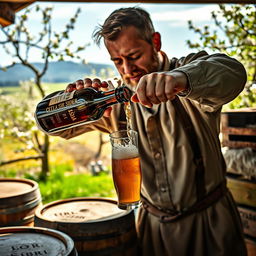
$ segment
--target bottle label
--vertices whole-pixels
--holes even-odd
[[[58,110],[66,107],[70,107],[70,108],[77,103],[77,99],[75,98],[73,99],[67,100],[63,102],[58,103],[54,105],[50,105],[44,110],[47,112],[57,111]]]
[[[49,105],[48,106],[54,105],[68,100],[72,99],[74,95],[75,91],[73,91],[69,93],[64,93],[60,95],[56,96],[50,99],[52,100],[49,101]]]

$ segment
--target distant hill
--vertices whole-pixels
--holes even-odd
[[[114,66],[106,64],[89,63],[85,64],[68,61],[61,61],[59,62],[50,62],[48,69],[45,75],[43,76],[42,81],[45,82],[57,83],[60,82],[72,82],[77,80],[86,76],[90,76],[94,75],[101,78],[104,73],[108,77],[110,77],[117,74]],[[6,71],[0,70],[0,86],[14,86],[19,85],[19,81],[25,81],[34,78],[34,74],[30,69],[26,67],[21,64],[17,64]],[[41,70],[42,68],[42,63],[31,63]]]

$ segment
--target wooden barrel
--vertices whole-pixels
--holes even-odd
[[[116,201],[108,199],[96,198],[73,198],[53,202],[39,208],[35,214],[35,226],[44,227],[59,230],[69,235],[74,240],[76,248],[80,256],[110,256],[134,256],[137,252],[137,238],[135,226],[135,217],[133,211],[126,211],[118,209]]]
[[[4,178],[0,178],[0,227],[9,226],[33,226],[34,216],[35,211],[41,202],[41,197],[39,188],[37,183],[34,181],[26,179]]]
[[[59,255],[64,256],[77,256],[77,252],[74,246],[74,243],[72,239],[64,233],[54,230],[42,228],[25,227],[21,227],[10,227],[0,228],[0,254],[5,256],[9,255],[26,256],[33,256],[40,255],[55,256]]]

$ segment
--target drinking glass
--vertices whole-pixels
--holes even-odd
[[[140,158],[138,151],[138,133],[133,130],[120,130],[110,134],[110,140],[112,148],[112,172],[114,184],[116,191],[118,199],[118,207],[125,210],[138,208],[140,205],[141,175]]]

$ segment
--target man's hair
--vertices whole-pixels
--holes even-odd
[[[154,32],[154,28],[150,16],[148,12],[139,7],[130,7],[128,8],[121,8],[114,11],[109,16],[105,21],[103,25],[99,25],[95,30],[93,34],[93,38],[96,44],[99,45],[102,38],[104,38],[104,40],[108,40],[112,41],[116,40],[122,30],[123,29],[129,26],[133,26],[137,28],[140,36],[143,39],[151,44],[152,42],[152,35]]]

